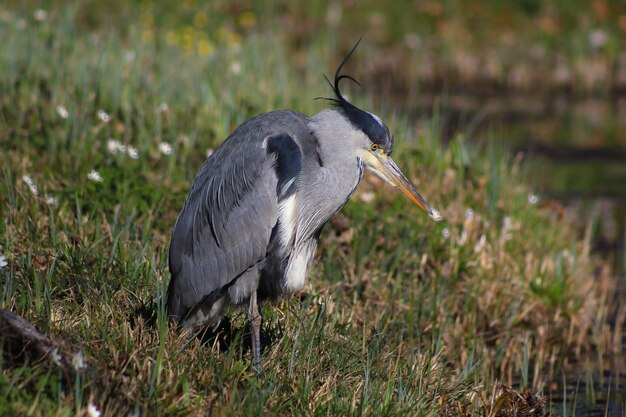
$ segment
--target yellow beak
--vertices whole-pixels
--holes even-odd
[[[385,154],[374,152],[365,152],[365,162],[380,175],[386,179],[393,185],[398,188],[415,204],[423,210],[436,221],[443,219],[438,211],[431,208],[425,200],[405,176],[392,159]]]

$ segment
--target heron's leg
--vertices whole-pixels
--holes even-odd
[[[257,302],[257,294],[256,290],[251,293],[249,307],[248,318],[250,323],[252,346],[252,368],[258,373],[262,373],[261,354],[260,336],[261,316]]]

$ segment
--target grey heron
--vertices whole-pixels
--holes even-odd
[[[333,84],[325,77],[333,92],[332,107],[311,117],[289,110],[274,111],[256,116],[242,123],[204,163],[197,175],[174,227],[169,252],[171,279],[168,290],[167,307],[170,320],[192,331],[218,324],[229,306],[248,306],[248,318],[251,329],[253,367],[260,371],[260,334],[261,316],[257,303],[302,289],[305,283],[307,268],[313,257],[323,225],[346,204],[361,180],[366,167],[399,189],[414,203],[436,220],[440,218],[415,189],[391,158],[395,141],[388,128],[378,116],[358,108],[346,100],[340,92],[340,82],[345,79],[358,83],[354,78],[340,72],[358,46],[360,40],[342,61],[336,71]]]

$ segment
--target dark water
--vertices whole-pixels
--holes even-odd
[[[626,416],[626,335],[624,335],[624,323],[613,318],[606,324],[612,328],[613,348],[610,353],[600,356],[590,355],[568,363],[559,378],[555,378],[544,391],[550,406],[548,410],[554,416]],[[622,307],[624,299],[624,293],[622,288],[621,293]]]
[[[626,97],[610,96],[603,98],[577,98],[570,96],[522,96],[518,94],[484,97],[475,95],[449,94],[445,97],[424,95],[412,108],[416,117],[431,118],[436,111],[443,124],[443,140],[447,141],[458,132],[470,133],[470,140],[485,143],[493,139],[503,141],[514,153],[522,152],[527,163],[528,181],[543,198],[553,200],[563,206],[568,219],[582,231],[591,222],[593,229],[593,250],[610,261],[617,274],[624,275],[626,267]]]
[[[626,227],[626,97],[576,98],[569,96],[504,96],[486,97],[449,94],[446,98],[424,96],[414,109],[416,116],[430,118],[435,111],[443,124],[443,141],[448,140],[458,132],[470,132],[471,140],[484,143],[490,140],[503,140],[514,153],[523,152],[528,168],[528,180],[542,199],[553,200],[582,233],[588,225],[592,225],[593,252],[609,261],[618,277],[620,287],[615,294],[614,311],[609,312],[608,333],[619,340],[613,340],[612,354],[603,357],[591,355],[570,361],[560,376],[555,378],[545,389],[549,416],[626,416],[626,328],[623,317],[626,313]]]

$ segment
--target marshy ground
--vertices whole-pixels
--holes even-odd
[[[451,129],[436,107],[426,118],[418,98],[438,88],[515,89],[518,93],[539,88],[568,95],[618,96],[623,91],[625,11],[621,4],[604,1],[545,4],[532,1],[518,2],[509,9],[492,0],[462,7],[455,2],[395,3],[383,11],[366,1],[362,8],[347,1],[328,4],[277,2],[132,4],[116,1],[40,6],[11,1],[0,7],[0,214],[0,307],[24,318],[46,339],[44,350],[20,337],[3,321],[0,384],[0,415],[118,415],[487,415],[570,415],[582,405],[613,416],[624,412],[624,295],[618,255],[595,252],[602,210],[572,220],[570,207],[539,190],[532,174],[553,175],[540,161],[528,162],[507,136],[508,128],[476,128],[473,116]],[[369,175],[345,209],[325,229],[305,292],[264,307],[265,371],[260,378],[251,372],[244,312],[232,310],[225,333],[209,342],[188,339],[168,326],[160,300],[168,284],[167,249],[171,230],[194,176],[204,159],[237,125],[255,114],[284,107],[312,115],[326,106],[313,98],[330,93],[321,73],[331,74],[340,58],[362,33],[366,39],[347,70],[365,85],[349,89],[352,101],[381,115],[396,134],[396,161],[445,219],[437,224],[411,207],[403,197]],[[610,124],[609,149],[624,149],[621,116]],[[615,247],[623,248],[623,217],[617,217]],[[150,324],[134,313],[144,306],[155,319]]]

